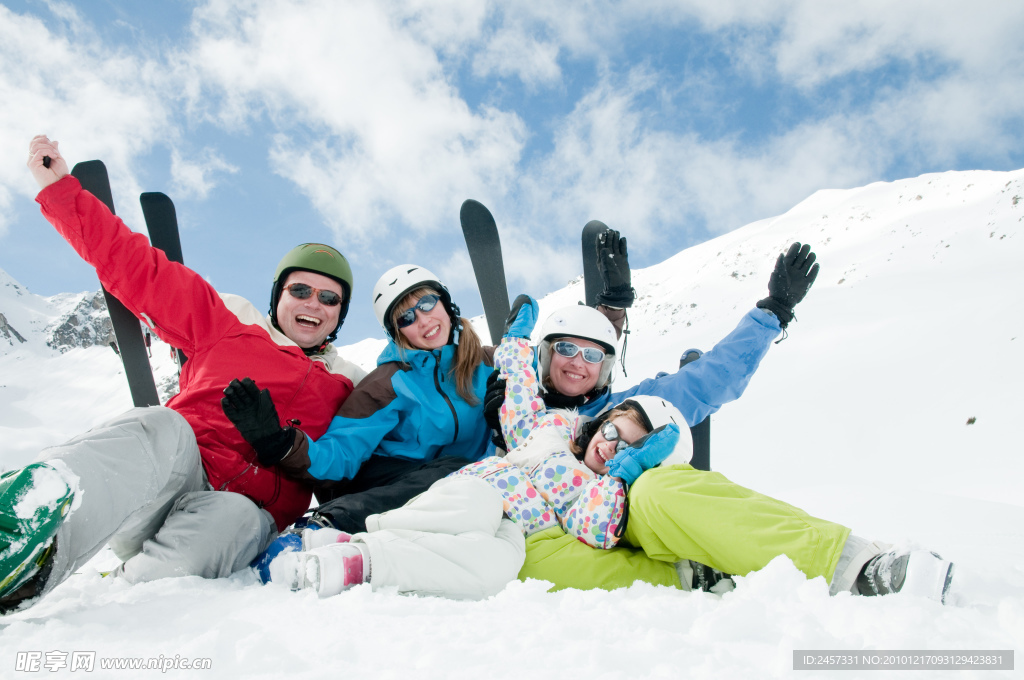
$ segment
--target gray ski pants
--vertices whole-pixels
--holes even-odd
[[[164,407],[147,407],[129,411],[61,445],[44,450],[38,459],[77,479],[72,510],[57,532],[54,565],[43,592],[52,590],[108,543],[116,556],[125,562],[115,573],[133,583],[173,576],[197,575],[207,578],[223,577],[246,566],[277,534],[271,515],[240,494],[212,490],[208,484],[193,431],[181,414]]]

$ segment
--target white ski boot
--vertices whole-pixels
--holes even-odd
[[[369,574],[369,558],[363,551],[361,543],[336,542],[305,552],[284,553],[270,563],[271,582],[288,585],[292,590],[314,589],[320,597],[329,597],[364,582]]]
[[[857,579],[857,587],[862,595],[883,595],[898,592],[924,596],[944,604],[952,581],[955,565],[933,552],[922,550],[894,550],[876,556],[866,563]]]

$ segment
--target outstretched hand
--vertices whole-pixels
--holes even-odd
[[[224,398],[220,401],[225,414],[256,452],[260,463],[266,466],[277,464],[288,453],[294,440],[294,428],[281,428],[279,417],[268,389],[260,390],[251,378],[247,377],[240,381],[234,378],[224,391]]]
[[[816,257],[809,244],[795,242],[790,247],[787,253],[779,256],[769,281],[769,297],[758,301],[757,307],[767,309],[777,316],[783,328],[794,318],[794,306],[803,300],[818,275],[819,265],[815,263]]]
[[[533,298],[525,294],[520,294],[514,301],[505,325],[503,336],[508,337],[529,339],[531,335],[539,315],[539,305]]]
[[[59,143],[55,141],[50,141],[46,135],[37,135],[31,141],[29,147],[29,157],[27,165],[42,190],[61,179],[69,173],[68,164],[61,155],[58,148]]]
[[[597,238],[597,249],[598,269],[602,279],[603,288],[597,297],[597,304],[619,308],[627,308],[632,306],[636,295],[631,284],[631,273],[629,265],[626,238],[621,236],[617,230],[608,229]]]

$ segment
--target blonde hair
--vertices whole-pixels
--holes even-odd
[[[479,400],[473,388],[473,377],[477,368],[484,359],[481,341],[467,318],[461,318],[462,326],[452,368],[448,376],[454,375],[457,394],[470,406],[478,405]],[[442,298],[439,303],[444,305],[443,299],[439,292],[425,286],[410,292],[391,309],[391,324],[395,330],[394,339],[397,346],[402,350],[422,349],[412,345],[398,327],[398,318],[400,314],[413,305],[425,295],[432,294]],[[451,315],[446,305],[445,311]]]
[[[581,460],[585,454],[591,440],[602,424],[619,417],[624,417],[640,427],[645,433],[649,432],[641,414],[633,408],[625,408],[617,407],[600,416],[586,425],[584,430],[579,438],[569,442],[569,450],[576,458]]]

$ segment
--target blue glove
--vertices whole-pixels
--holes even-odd
[[[514,301],[505,325],[503,337],[525,338],[529,340],[539,315],[539,305],[533,298],[525,294],[520,294]]]
[[[620,478],[626,485],[632,485],[643,472],[660,464],[673,452],[679,440],[680,434],[679,426],[673,424],[669,424],[656,429],[627,448],[619,452],[615,456],[608,464],[608,475]]]

